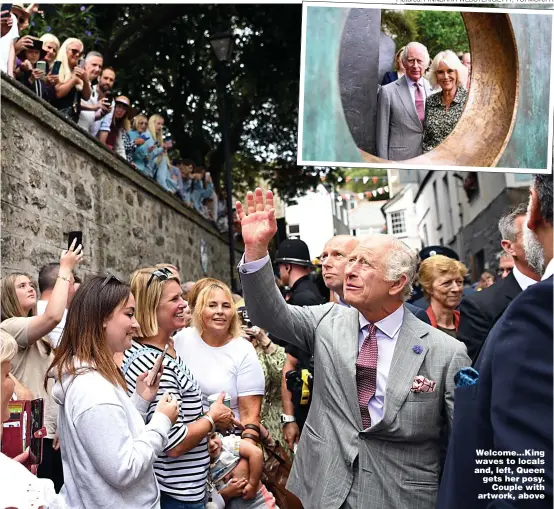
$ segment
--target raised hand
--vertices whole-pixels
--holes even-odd
[[[247,214],[240,202],[236,202],[236,207],[237,215],[241,224],[242,236],[245,246],[245,261],[248,262],[254,261],[262,258],[266,255],[269,243],[277,230],[277,226],[272,192],[267,190],[265,204],[262,189],[256,188],[255,193],[247,192]]]

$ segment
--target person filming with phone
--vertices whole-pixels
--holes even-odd
[[[59,82],[56,86],[56,97],[51,104],[65,116],[74,122],[78,122],[81,109],[81,99],[88,100],[91,94],[91,89],[88,75],[84,67],[84,59],[81,59],[84,46],[80,40],[75,38],[69,38],[62,45],[58,55],[58,59],[61,63],[59,73]]]
[[[18,81],[34,92],[37,96],[50,103],[56,97],[55,87],[51,80],[46,81],[47,76],[48,64],[44,58],[46,53],[43,49],[43,44],[41,40],[36,38],[32,38],[34,45],[23,51],[20,57],[23,60],[19,68],[19,73],[16,71]]]
[[[27,274],[17,272],[6,276],[0,280],[1,302],[1,319],[0,328],[15,338],[19,346],[18,351],[12,363],[12,372],[22,385],[31,391],[34,397],[44,399],[44,421],[47,432],[43,445],[43,460],[38,469],[38,476],[51,479],[58,491],[63,483],[63,475],[59,448],[55,447],[58,409],[51,397],[51,392],[47,392],[43,386],[43,379],[54,356],[52,346],[46,336],[55,329],[62,319],[72,287],[71,275],[74,269],[82,258],[82,247],[74,241],[68,250],[62,252],[55,284],[43,314],[37,315],[36,311],[37,301],[37,294],[35,285]]]
[[[70,305],[63,334],[45,381],[45,387],[53,377],[56,381],[51,394],[59,406],[59,430],[62,447],[65,481],[61,494],[70,509],[115,507],[119,509],[152,508],[159,507],[160,491],[152,466],[168,442],[168,435],[179,414],[179,401],[166,391],[159,399],[145,424],[148,410],[158,391],[162,370],[150,386],[146,382],[149,373],[144,369],[138,377],[129,398],[125,379],[113,360],[114,355],[128,349],[139,327],[135,316],[135,300],[129,286],[108,273],[107,277],[95,275],[84,283]]]

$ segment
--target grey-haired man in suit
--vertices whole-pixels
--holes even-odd
[[[376,137],[376,152],[378,157],[394,161],[400,161],[417,157],[423,153],[422,144],[424,130],[425,102],[427,98],[432,92],[430,84],[424,76],[425,71],[429,65],[430,59],[426,47],[416,42],[410,42],[405,48],[402,54],[402,61],[407,73],[399,79],[381,88],[378,98]]]
[[[312,403],[300,442],[287,488],[298,496],[306,509],[434,509],[438,486],[441,457],[441,434],[452,420],[454,376],[460,368],[471,364],[463,344],[418,319],[403,306],[410,293],[416,270],[416,257],[402,242],[392,236],[378,235],[366,238],[350,253],[345,271],[344,300],[350,308],[331,303],[319,306],[301,307],[287,305],[275,285],[267,248],[277,229],[272,192],[267,192],[265,203],[261,189],[247,195],[247,211],[237,202],[237,211],[241,222],[245,251],[239,270],[250,318],[257,325],[303,349],[314,353],[315,377]]]

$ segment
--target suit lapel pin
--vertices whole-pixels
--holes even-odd
[[[421,354],[423,351],[423,347],[419,345],[414,345],[413,348],[414,353],[419,354]]]

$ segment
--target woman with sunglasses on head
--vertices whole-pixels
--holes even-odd
[[[207,436],[218,426],[223,429],[230,428],[236,422],[230,409],[223,404],[223,395],[212,405],[207,413],[203,414],[201,391],[196,381],[181,358],[174,350],[171,339],[174,332],[185,326],[185,307],[179,277],[167,268],[147,268],[136,271],[132,276],[131,287],[136,299],[136,315],[141,330],[130,348],[126,350],[122,368],[130,391],[134,389],[138,377],[146,370],[151,370],[167,345],[167,351],[163,358],[163,371],[156,399],[151,403],[148,414],[152,414],[155,403],[166,391],[170,391],[180,403],[179,417],[169,433],[169,442],[154,465],[161,491],[161,509],[203,509],[205,505],[207,474],[210,460],[207,449]]]
[[[156,395],[161,374],[159,372],[151,387],[146,382],[146,370],[138,376],[135,390],[128,397],[126,380],[113,361],[113,355],[129,348],[139,325],[134,317],[135,300],[128,285],[110,275],[106,278],[97,275],[86,281],[75,295],[69,308],[62,337],[47,376],[57,379],[52,394],[59,407],[59,428],[65,479],[61,493],[70,509],[102,509],[106,508],[129,509],[148,509],[160,507],[160,491],[153,469],[153,462],[167,444],[168,433],[178,414],[178,403],[166,393],[155,407],[148,425],[144,420],[151,401]]]
[[[75,246],[76,239],[69,250],[62,252],[57,279],[44,313],[40,315],[36,314],[37,293],[35,285],[26,273],[14,273],[0,279],[1,305],[1,319],[0,328],[15,338],[19,346],[18,351],[12,362],[12,373],[23,386],[32,392],[34,398],[44,398],[44,423],[48,433],[43,441],[43,460],[38,469],[38,477],[51,479],[58,491],[63,484],[63,475],[61,457],[56,437],[58,408],[47,391],[43,388],[43,379],[54,356],[50,341],[45,337],[61,322],[71,290],[71,273],[83,256],[80,246]]]
[[[59,73],[59,82],[56,86],[56,98],[52,101],[52,105],[67,117],[77,123],[79,118],[81,106],[81,98],[86,101],[89,100],[91,93],[91,88],[87,72],[83,68],[78,65],[84,49],[83,43],[79,39],[73,38],[68,38],[62,45],[58,53],[57,60],[61,62]]]

